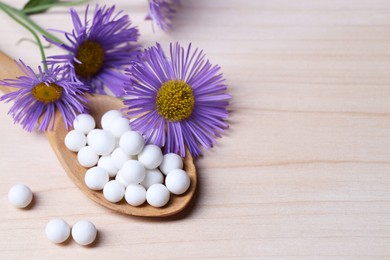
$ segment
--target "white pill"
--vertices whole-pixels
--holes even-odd
[[[99,157],[98,155],[92,147],[88,146],[83,146],[79,151],[77,157],[80,164],[81,165],[84,167],[91,167],[96,165],[98,161]]]
[[[145,177],[146,172],[145,168],[142,163],[136,160],[129,160],[125,162],[120,170],[123,178],[126,182],[136,184],[142,182]]]
[[[163,159],[163,155],[160,147],[150,144],[151,145],[146,145],[142,151],[138,154],[138,160],[148,169],[154,169],[158,167],[161,163]]]
[[[117,138],[120,138],[122,134],[123,134],[126,132],[131,130],[131,128],[129,124],[129,120],[126,118],[120,117],[122,118],[115,118],[112,122],[112,124],[110,128],[110,132]]]
[[[109,130],[111,127],[114,119],[119,118],[123,116],[121,112],[118,110],[111,110],[109,111],[108,111],[102,116],[101,121],[102,128],[105,130]]]
[[[165,184],[169,191],[174,194],[178,195],[182,194],[187,191],[190,185],[190,179],[188,175],[184,170],[179,169],[175,169],[171,171],[170,171],[166,177],[165,182]]]
[[[141,205],[145,202],[146,198],[146,191],[144,187],[138,184],[131,184],[126,188],[125,195],[125,199],[127,203],[133,206],[137,206]]]
[[[123,184],[116,180],[111,180],[113,181],[109,181],[104,187],[103,192],[104,197],[109,201],[115,203],[120,201],[123,197],[125,192],[125,188]]]
[[[27,186],[23,184],[18,184],[16,185],[15,185],[9,190],[8,195],[9,202],[14,206],[18,208],[24,208],[28,206],[31,202],[33,198],[33,194],[30,188]]]
[[[87,114],[80,114],[76,116],[73,122],[73,126],[75,130],[78,130],[84,133],[85,134],[87,134],[96,127],[96,123],[94,119],[91,115]]]
[[[124,187],[128,187],[126,186],[130,185],[130,183],[123,179],[123,177],[121,172],[120,169],[115,177],[115,181],[116,180],[121,183]]]
[[[94,132],[94,133],[88,141],[89,146],[91,146],[95,150],[98,155],[107,155],[111,153],[114,149],[116,144],[116,140],[114,136],[108,131],[104,130],[99,130],[101,131]]]
[[[151,170],[147,170],[146,173],[144,180],[141,182],[141,186],[142,184],[147,190],[151,185],[156,184],[162,184],[164,180],[164,177],[162,173],[157,169],[153,169]]]
[[[162,207],[168,203],[170,196],[169,190],[162,184],[153,184],[147,191],[146,195],[146,199],[149,204],[154,207]]]
[[[117,148],[112,152],[111,157],[113,163],[116,168],[121,169],[124,163],[132,158],[131,156],[126,154],[121,148]]]
[[[71,231],[73,239],[75,240],[75,242],[81,245],[88,245],[94,242],[95,239],[97,234],[97,230],[94,224],[89,221],[85,220],[80,220],[82,221],[78,221],[72,228],[72,231]]]
[[[120,138],[119,145],[122,150],[126,153],[130,155],[135,155],[139,154],[142,150],[144,146],[145,141],[142,135],[135,131],[128,131],[124,133],[123,133],[121,137]]]
[[[168,153],[163,156],[163,160],[159,167],[162,173],[164,173],[166,176],[171,170],[178,169],[182,169],[183,167],[183,161],[182,157],[177,154],[173,153]]]
[[[98,162],[97,166],[102,168],[106,170],[110,178],[111,177],[115,177],[118,171],[118,168],[116,167],[115,166],[112,159],[110,155],[106,156],[101,156]]]
[[[109,181],[109,176],[106,170],[100,167],[92,167],[86,171],[85,178],[85,183],[87,187],[93,190],[102,190],[107,182]]]
[[[87,141],[87,139],[84,133],[78,130],[71,130],[65,137],[64,144],[65,142],[65,145],[70,151],[77,152],[83,147],[86,145]]]
[[[45,230],[46,235],[49,240],[54,243],[61,243],[67,240],[70,234],[71,230],[69,224],[62,219],[58,218],[57,218],[50,220],[47,224]]]
[[[87,143],[89,146],[91,142],[94,138],[95,140],[95,135],[99,132],[103,130],[101,129],[96,129],[98,128],[91,130],[87,135]]]

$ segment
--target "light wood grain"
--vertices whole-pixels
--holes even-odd
[[[141,43],[147,47],[159,40],[166,48],[171,41],[190,42],[204,50],[211,62],[220,64],[232,95],[230,128],[217,145],[196,162],[199,176],[198,192],[189,208],[177,216],[161,220],[152,220],[115,214],[98,206],[83,195],[68,178],[58,162],[45,137],[37,133],[27,134],[6,115],[10,105],[0,104],[0,149],[2,177],[0,184],[0,254],[4,259],[27,258],[67,259],[72,258],[155,258],[197,259],[206,258],[352,259],[386,259],[390,256],[390,2],[382,0],[319,0],[315,1],[299,0],[250,1],[218,0],[185,1],[175,20],[176,29],[171,34],[153,33],[148,22],[142,21],[147,10],[145,2],[140,0],[131,1],[117,0],[117,6],[129,13],[141,32]],[[95,223],[99,231],[98,242],[91,248],[80,247],[72,241],[62,246],[54,245],[45,239],[44,228],[49,219],[60,216],[72,224],[81,219],[87,219]],[[34,67],[39,64],[39,55],[32,44],[25,42],[15,47],[16,42],[27,33],[0,13],[2,38],[0,49],[13,57],[21,58]],[[28,184],[36,194],[35,204],[28,210],[16,210],[8,204],[6,195],[9,188],[19,182]],[[70,29],[69,18],[63,9],[54,9],[51,13],[34,17],[41,25]],[[58,49],[50,48],[48,54],[54,54]]]

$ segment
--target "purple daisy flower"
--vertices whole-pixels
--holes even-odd
[[[70,11],[74,29],[71,33],[61,31],[69,41],[68,45],[56,42],[50,39],[46,38],[47,41],[56,45],[69,52],[67,55],[59,55],[48,57],[48,64],[63,64],[65,68],[65,74],[74,80],[78,80],[82,82],[90,88],[89,92],[97,92],[101,94],[105,94],[104,86],[108,87],[114,95],[119,96],[123,95],[124,91],[124,82],[128,80],[127,76],[123,73],[125,68],[135,59],[141,46],[135,43],[140,35],[135,27],[131,27],[131,21],[127,15],[122,15],[122,11],[114,15],[115,5],[109,8],[101,7],[97,5],[91,22],[87,19],[88,13],[88,5],[86,9],[83,23],[75,9],[71,8]]]
[[[0,80],[0,85],[16,88],[19,90],[8,93],[0,97],[0,101],[8,102],[13,100],[14,103],[9,112],[13,117],[15,122],[22,124],[24,129],[31,132],[33,130],[39,119],[42,115],[42,119],[39,124],[38,129],[44,131],[50,126],[52,129],[54,121],[55,111],[57,108],[62,115],[66,127],[71,126],[77,113],[82,113],[85,109],[84,103],[88,101],[82,96],[85,91],[81,83],[74,82],[60,77],[61,68],[53,66],[46,71],[42,71],[41,67],[38,67],[39,75],[35,74],[31,67],[27,66],[20,60],[20,63],[16,62],[18,66],[25,75],[12,79]]]
[[[170,56],[166,57],[160,44],[149,48],[139,55],[139,62],[129,68],[131,82],[126,91],[126,97],[124,102],[128,107],[128,117],[139,117],[131,122],[132,128],[145,136],[147,142],[161,146],[165,146],[165,153],[175,152],[185,157],[185,147],[187,147],[192,155],[196,157],[202,154],[199,145],[209,149],[215,142],[215,137],[220,137],[220,134],[229,126],[225,121],[228,117],[227,105],[231,96],[225,92],[227,88],[219,66],[213,65],[206,59],[202,51],[196,49],[192,53],[190,44],[186,50],[177,43],[170,45]]]
[[[172,29],[172,25],[171,21],[173,18],[175,12],[180,4],[180,0],[150,0],[149,3],[149,13],[146,17],[147,20],[150,20],[164,31],[169,31]]]

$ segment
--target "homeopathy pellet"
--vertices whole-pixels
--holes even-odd
[[[71,233],[74,240],[77,243],[84,246],[92,243],[95,241],[97,234],[97,230],[95,226],[92,222],[85,220],[80,220],[74,225],[73,225]]]
[[[70,234],[70,229],[71,231],[69,224],[62,219],[60,218],[56,218],[51,220],[47,223],[45,230],[46,235],[49,240],[54,243],[62,243],[67,240]]]
[[[146,195],[146,199],[149,204],[154,207],[161,207],[165,206],[168,202],[170,197],[169,190],[162,184],[154,184],[147,190]]]
[[[186,192],[190,185],[190,179],[188,175],[184,170],[179,169],[175,169],[171,171],[170,171],[166,177],[165,182],[165,184],[169,191],[174,194],[178,195],[182,194]]]
[[[8,199],[10,203],[14,206],[18,208],[24,208],[28,206],[31,202],[33,198],[33,194],[30,188],[27,186],[23,184],[19,184],[15,185],[9,190],[8,195]]]
[[[87,134],[96,127],[96,123],[94,119],[91,115],[87,114],[80,114],[76,116],[73,122],[73,126],[75,130],[78,130],[84,133],[85,134]]]

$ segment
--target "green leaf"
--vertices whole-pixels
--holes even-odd
[[[42,6],[46,6],[54,4],[59,3],[59,0],[30,0],[30,1],[26,3],[22,10],[26,15],[41,13],[45,12],[51,7],[48,7],[38,11],[34,11],[34,7],[35,8]]]

